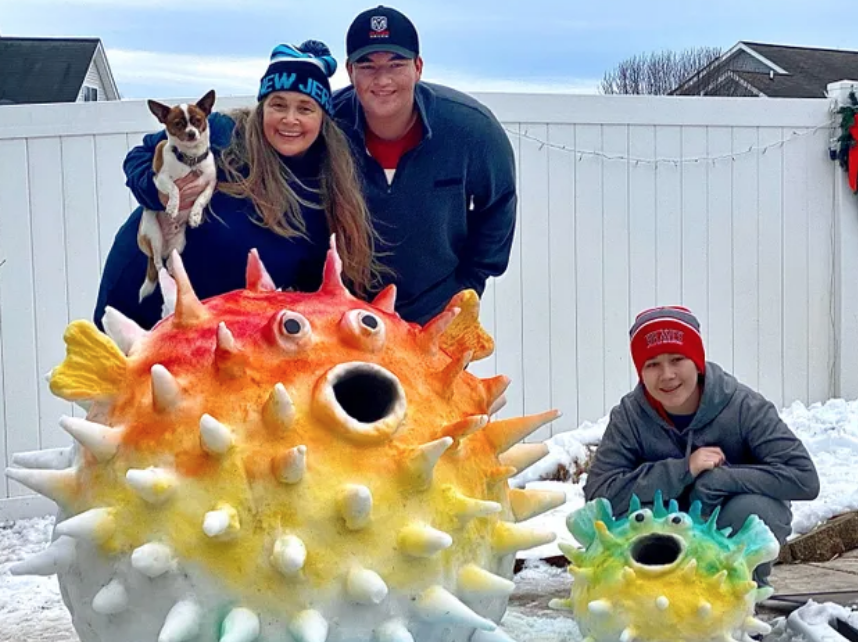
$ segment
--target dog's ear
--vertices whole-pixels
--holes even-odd
[[[171,109],[169,106],[168,106],[151,99],[147,101],[147,103],[150,110],[160,123],[166,124],[166,119]]]
[[[203,96],[196,104],[197,107],[206,114],[206,116],[210,115],[215,101],[215,90],[212,89]]]

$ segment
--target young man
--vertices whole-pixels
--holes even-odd
[[[735,533],[751,513],[760,516],[782,545],[791,532],[792,515],[788,503],[793,500],[812,500],[819,494],[819,479],[814,465],[803,445],[780,418],[774,405],[756,392],[742,384],[716,364],[706,361],[699,322],[686,307],[673,306],[648,309],[638,315],[630,331],[631,353],[641,382],[611,412],[609,424],[590,468],[584,491],[586,501],[599,497],[607,497],[618,516],[626,513],[633,493],[645,504],[652,504],[656,491],[661,490],[665,500],[676,499],[685,511],[695,499],[701,501],[704,517],[720,505],[719,528],[732,527]],[[754,576],[759,584],[766,584],[772,564],[758,566]]]
[[[410,20],[396,9],[381,6],[363,12],[354,19],[346,35],[347,68],[352,85],[334,93],[335,116],[352,143],[364,183],[365,197],[379,237],[380,260],[394,271],[398,293],[397,310],[405,320],[423,323],[437,314],[458,291],[471,288],[482,295],[488,277],[501,275],[507,268],[514,233],[517,200],[514,158],[510,141],[494,115],[481,103],[453,89],[421,81],[423,67],[417,31]]]

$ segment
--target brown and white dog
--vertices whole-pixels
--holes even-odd
[[[158,282],[158,272],[174,248],[181,254],[185,246],[185,231],[187,226],[196,227],[201,223],[203,211],[210,200],[216,185],[216,164],[210,146],[210,134],[207,118],[211,113],[215,99],[215,93],[212,89],[194,104],[182,104],[171,107],[153,100],[148,101],[149,109],[165,127],[167,139],[158,144],[153,161],[154,182],[160,191],[169,197],[164,211],[158,212],[144,208],[137,235],[138,246],[149,258],[146,277],[139,293],[140,301],[153,292]],[[179,211],[180,193],[175,181],[193,172],[199,175],[205,186],[189,210]]]

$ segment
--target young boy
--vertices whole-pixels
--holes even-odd
[[[812,500],[819,494],[819,479],[814,465],[805,448],[779,416],[773,404],[706,359],[698,320],[686,307],[668,306],[645,310],[638,315],[630,331],[632,357],[639,376],[639,384],[613,408],[605,434],[593,460],[584,490],[586,501],[606,497],[618,516],[626,513],[633,493],[645,504],[653,502],[656,491],[661,489],[665,500],[676,499],[684,511],[697,499],[701,501],[704,517],[721,505],[718,528],[731,527],[735,533],[751,513],[759,516],[783,545],[791,531],[790,500]],[[760,584],[766,584],[772,564],[758,566],[754,579]]]

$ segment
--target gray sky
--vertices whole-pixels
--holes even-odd
[[[603,73],[628,56],[650,51],[706,45],[727,48],[742,40],[858,50],[854,21],[838,17],[849,15],[843,2],[772,0],[721,0],[712,4],[692,0],[585,2],[578,0],[530,0],[516,3],[503,0],[401,0],[392,5],[407,14],[418,25],[425,64],[424,78],[469,91],[516,91],[595,92]],[[0,0],[0,34],[7,36],[97,36],[103,40],[118,87],[125,98],[194,96],[214,87],[221,96],[254,94],[272,48],[281,42],[298,43],[311,37],[325,41],[341,64],[333,85],[346,85],[343,62],[345,33],[355,14],[376,4],[351,0],[206,0],[202,3],[171,0]]]

